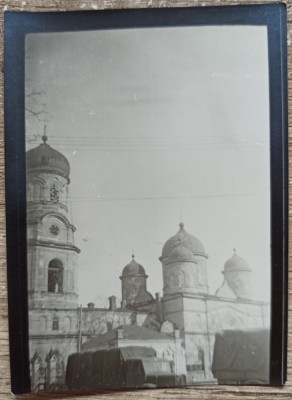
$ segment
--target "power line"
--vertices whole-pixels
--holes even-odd
[[[99,152],[120,152],[143,151],[192,151],[205,148],[213,149],[211,148],[223,149],[230,148],[228,149],[236,148],[240,149],[261,148],[265,148],[265,146],[258,144],[251,144],[219,143],[200,143],[181,146],[182,145],[174,145],[176,144],[166,146],[161,144],[159,145],[155,144],[151,145],[131,145],[127,144],[121,145],[99,144],[70,143],[49,143],[53,146],[56,146],[59,150],[72,151]],[[32,148],[34,146],[28,146]]]
[[[198,144],[204,143],[208,144],[217,143],[221,143],[225,145],[229,143],[234,143],[242,145],[243,141],[244,142],[252,144],[258,144],[254,137],[253,140],[249,140],[240,138],[235,141],[232,137],[221,136],[207,137],[201,136],[203,137],[143,137],[145,138],[137,137],[122,137],[118,138],[108,137],[99,137],[99,136],[88,138],[80,137],[76,138],[70,137],[54,137],[50,136],[49,138],[51,143],[62,144],[80,144],[85,145],[98,144],[106,144],[111,146],[116,145],[125,145],[123,144],[132,145],[153,145],[178,144],[191,143]],[[41,142],[41,138],[27,135],[27,143],[34,143]]]
[[[162,135],[146,135],[148,136],[134,135],[136,136],[131,135],[127,136],[128,135],[119,136],[105,135],[107,136],[97,134],[92,136],[85,136],[79,137],[81,136],[59,135],[50,135],[49,138],[59,139],[64,140],[62,139],[83,140],[99,140],[103,139],[108,140],[120,140],[122,141],[130,139],[131,140],[172,140],[183,140],[203,139],[210,138],[208,139],[217,138],[221,138],[232,139],[233,137],[229,135],[221,135],[217,134],[211,135],[190,135],[184,136],[180,135],[172,136],[166,135],[168,136]],[[35,140],[41,139],[41,135],[26,135]]]
[[[231,194],[217,195],[213,194],[209,195],[203,195],[181,196],[150,196],[134,197],[128,196],[130,197],[124,197],[104,196],[96,197],[70,196],[68,199],[73,202],[95,202],[118,201],[140,201],[171,200],[180,200],[191,199],[226,198],[231,198],[250,197],[254,197],[267,196],[267,193],[244,193],[242,194]]]
[[[131,135],[119,136],[108,136],[103,135],[76,137],[70,135],[66,136],[50,135],[50,144],[64,151],[101,152],[117,152],[121,153],[126,152],[130,152],[169,151],[182,151],[186,152],[200,149],[213,148],[219,149],[252,148],[266,147],[259,143],[257,143],[255,137],[253,140],[241,139],[235,141],[233,137],[229,135],[204,135],[190,136],[174,135],[170,136],[160,135],[135,136]],[[27,135],[27,143],[28,147],[33,147],[41,142],[40,135]]]

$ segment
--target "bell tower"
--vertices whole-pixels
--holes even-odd
[[[28,151],[26,157],[27,179],[27,247],[29,308],[71,308],[77,306],[77,256],[80,251],[74,244],[74,235],[75,229],[70,220],[68,204],[70,166],[68,160],[60,153],[47,144],[48,138],[44,133],[41,145]]]

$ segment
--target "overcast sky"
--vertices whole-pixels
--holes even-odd
[[[121,293],[119,276],[134,250],[137,262],[143,265],[148,275],[148,291],[162,293],[162,268],[159,259],[164,242],[177,232],[181,217],[187,231],[201,240],[209,256],[207,263],[210,293],[214,293],[223,281],[222,269],[235,248],[251,267],[255,298],[270,299],[270,230],[269,115],[267,36],[266,27],[234,26],[208,27],[134,29],[28,35],[26,39],[26,80],[27,104],[38,116],[27,113],[26,128],[27,150],[38,145],[46,122],[49,144],[67,157],[71,166],[70,192],[73,222],[76,226],[75,243],[81,250],[79,257],[79,303],[85,304],[91,301],[105,306],[107,297],[114,294],[120,299]]]

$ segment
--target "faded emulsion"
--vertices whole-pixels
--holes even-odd
[[[177,387],[202,384],[265,385],[270,383],[271,315],[273,275],[271,247],[272,239],[271,110],[268,27],[264,24],[222,23],[178,26],[116,27],[70,31],[41,32],[33,31],[25,36],[25,104],[25,151],[27,296],[30,388],[32,392]]]

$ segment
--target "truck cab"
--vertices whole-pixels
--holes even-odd
[[[135,388],[142,387],[146,388],[169,387],[173,387],[182,385],[186,384],[186,378],[176,376],[174,372],[172,363],[168,360],[160,358],[148,358],[131,359],[126,361],[125,366],[126,374],[125,379],[127,388]]]

